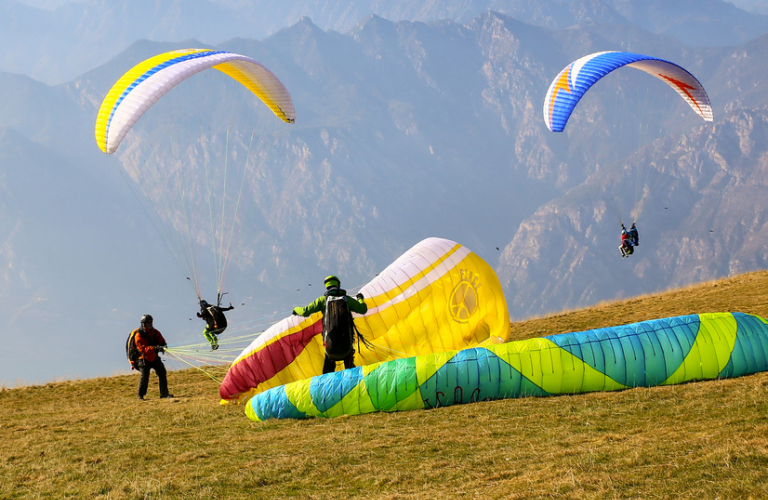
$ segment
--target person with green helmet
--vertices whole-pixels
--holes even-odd
[[[325,278],[324,282],[326,293],[305,307],[295,307],[291,314],[307,317],[314,313],[323,312],[323,343],[325,350],[325,358],[323,368],[323,374],[335,371],[337,361],[343,361],[345,369],[354,368],[354,339],[356,330],[352,313],[365,314],[368,309],[362,293],[358,293],[355,298],[349,297],[344,289],[340,289],[340,281],[338,277],[332,275]]]

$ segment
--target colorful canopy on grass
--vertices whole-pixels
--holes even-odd
[[[461,245],[445,239],[429,238],[415,245],[360,290],[364,294],[368,312],[363,316],[356,317],[355,322],[362,335],[374,346],[356,345],[355,363],[359,366],[395,359],[503,342],[509,338],[509,320],[505,298],[497,277],[491,267],[479,257]],[[225,400],[241,401],[269,388],[321,374],[324,357],[321,334],[322,330],[321,313],[305,318],[290,315],[267,330],[236,359],[220,387],[220,396]]]
[[[734,377],[768,370],[768,323],[761,317],[739,313],[717,313],[675,317],[600,329],[396,360],[328,374],[274,388],[253,397],[246,405],[246,415],[256,421],[278,418],[332,417],[382,411],[412,410],[498,399],[580,393],[674,384],[697,380]]]

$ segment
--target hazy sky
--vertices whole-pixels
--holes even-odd
[[[768,0],[724,0],[745,10],[767,14],[768,14]],[[18,0],[22,3],[39,8],[52,9],[71,3],[88,3],[89,0]],[[217,0],[211,0],[215,3]]]
[[[15,352],[7,351],[5,356],[13,356],[13,360],[0,357],[0,383],[12,384],[17,376],[24,382],[39,382],[61,377],[109,375],[112,366],[125,367],[123,348],[124,337],[131,327],[136,327],[141,313],[150,312],[158,317],[157,326],[171,337],[173,344],[198,341],[202,323],[187,318],[195,313],[195,302],[189,299],[188,288],[162,247],[158,246],[155,250],[162,265],[167,268],[164,274],[157,273],[158,280],[163,284],[153,284],[153,293],[147,293],[146,305],[137,310],[127,311],[131,291],[138,288],[135,283],[117,284],[109,294],[115,297],[114,323],[103,326],[87,325],[83,326],[87,340],[83,348],[85,352],[82,363],[75,359],[63,362],[55,355],[64,348],[57,345],[61,332],[47,334],[58,339],[45,346],[40,346],[40,341],[18,337],[17,343],[31,342],[37,345],[30,347],[30,352],[35,348],[40,354],[35,358],[46,365],[42,368],[32,366],[23,350]],[[90,3],[84,0],[20,0],[25,4],[41,8],[52,9],[71,3]],[[136,208],[137,227],[132,228],[136,237],[146,237],[149,232],[156,241],[152,227]],[[768,14],[768,0],[733,0],[733,4]],[[73,308],[73,321],[78,321],[92,312],[89,308],[92,296],[76,297],[86,312],[82,313]],[[240,308],[235,319],[256,315],[258,311]],[[293,304],[287,304],[286,308],[304,303],[312,297],[303,295]],[[21,305],[26,310],[36,308],[41,302]],[[93,262],[87,268],[97,274],[101,271]],[[105,295],[106,287],[92,292],[94,296]],[[175,325],[170,319],[174,314],[179,322]],[[134,277],[126,277],[126,282]],[[109,330],[114,324],[119,326]],[[92,128],[87,132],[92,135]],[[208,0],[214,2],[223,0]]]

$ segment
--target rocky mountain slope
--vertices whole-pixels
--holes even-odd
[[[766,105],[763,87],[768,38],[761,37],[734,47],[694,48],[629,24],[584,24],[557,30],[531,25],[498,13],[484,13],[465,22],[395,22],[376,16],[367,17],[347,33],[325,31],[306,18],[262,41],[239,37],[215,47],[253,56],[275,72],[292,93],[298,114],[295,125],[282,124],[252,96],[220,74],[200,74],[161,100],[136,126],[116,155],[104,156],[93,142],[93,120],[107,88],[127,69],[148,56],[174,48],[206,45],[194,40],[170,43],[139,41],[114,58],[62,85],[49,86],[18,74],[0,73],[1,174],[5,194],[2,222],[8,235],[3,246],[7,336],[26,339],[17,356],[2,356],[9,373],[43,373],[33,344],[53,331],[78,342],[62,342],[49,359],[76,359],[86,345],[94,354],[87,364],[68,364],[66,375],[101,373],[121,366],[123,335],[141,313],[152,312],[175,343],[198,341],[200,326],[189,320],[196,306],[194,295],[141,206],[141,191],[134,195],[129,173],[142,173],[150,150],[165,148],[151,159],[155,172],[202,162],[198,156],[175,148],[175,136],[195,141],[228,132],[232,144],[245,145],[255,136],[253,176],[248,176],[240,243],[226,289],[240,304],[231,322],[241,323],[315,299],[320,280],[329,273],[340,273],[349,289],[363,284],[420,239],[431,236],[455,239],[480,255],[500,272],[513,318],[571,308],[763,267]],[[608,76],[579,106],[564,134],[551,134],[543,124],[541,107],[548,83],[568,62],[589,52],[618,49],[648,53],[675,61],[699,77],[713,98],[716,122],[704,125],[667,86],[630,68]],[[630,260],[621,260],[617,250],[619,223],[630,221],[640,207],[641,246]],[[151,176],[148,194],[161,197],[172,190]],[[201,171],[189,168],[190,181],[205,184]]]

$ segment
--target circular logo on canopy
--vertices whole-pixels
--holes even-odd
[[[468,270],[461,270],[461,280],[452,291],[449,305],[452,318],[459,323],[467,323],[478,309],[478,295],[477,288],[479,285],[477,275]]]

